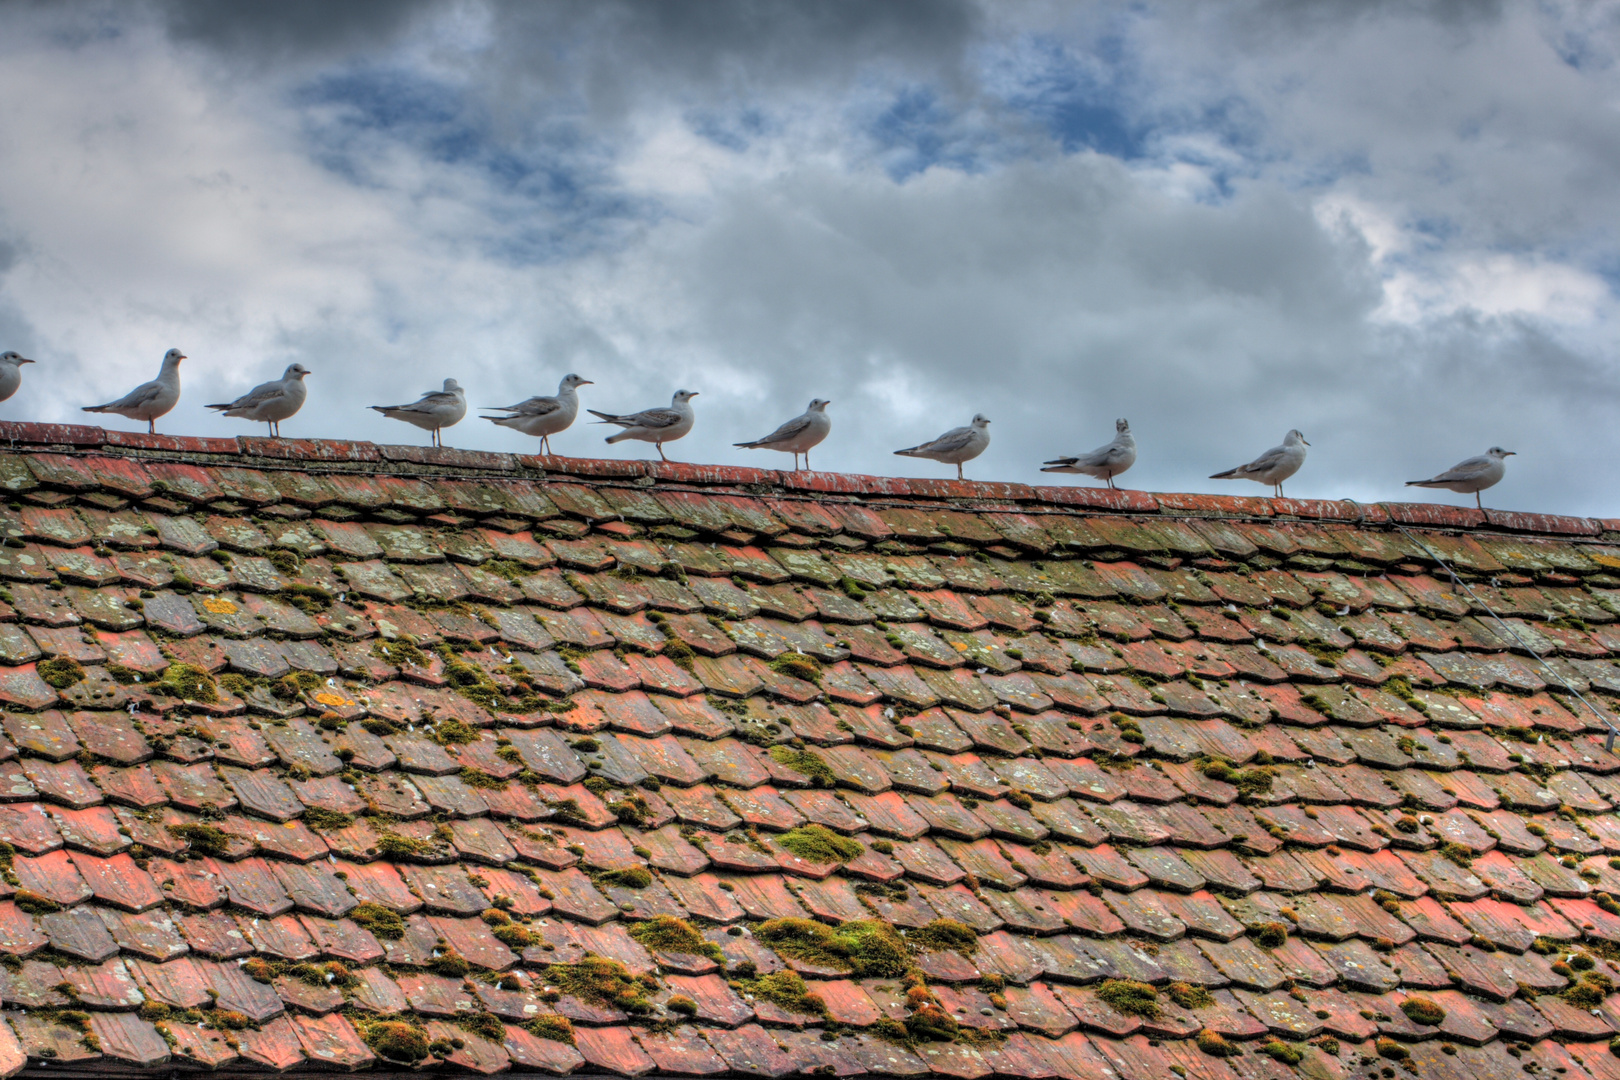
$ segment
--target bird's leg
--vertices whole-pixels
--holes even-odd
[[[958,463],[958,477],[959,481],[965,479],[963,472],[962,464]]]
[[[149,433],[155,434],[155,419],[149,421]]]
[[[660,442],[655,444],[660,454],[660,456],[663,461],[668,462],[667,456],[662,449],[662,443]]]
[[[1476,491],[1476,506],[1479,510],[1483,510],[1481,498],[1480,493]]]
[[[804,467],[806,471],[810,471],[809,452],[808,450],[804,452]]]

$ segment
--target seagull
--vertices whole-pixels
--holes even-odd
[[[1483,509],[1479,493],[1501,481],[1505,473],[1505,457],[1514,456],[1517,452],[1507,451],[1499,447],[1492,447],[1483,455],[1470,458],[1431,479],[1407,482],[1407,486],[1445,489],[1460,493],[1472,493],[1476,495],[1476,507]]]
[[[962,464],[980,455],[990,444],[989,419],[978,413],[973,418],[969,426],[952,429],[931,441],[912,448],[895,451],[895,455],[925,458],[957,466],[959,480],[963,479]]]
[[[0,355],[0,401],[8,399],[19,389],[21,382],[20,365],[35,363],[32,359],[25,358],[15,351],[8,351]]]
[[[1303,464],[1306,456],[1305,447],[1310,445],[1299,430],[1295,429],[1287,433],[1282,445],[1272,448],[1250,463],[1210,476],[1221,479],[1250,479],[1260,483],[1273,485],[1275,497],[1283,497],[1282,482],[1296,473]]]
[[[1075,457],[1061,458],[1046,462],[1042,472],[1081,474],[1105,480],[1109,488],[1116,488],[1112,478],[1130,469],[1136,460],[1137,451],[1135,442],[1126,419],[1116,419],[1116,437],[1112,442],[1087,454]]]
[[[513,406],[505,407],[487,407],[491,410],[510,414],[505,416],[483,416],[497,425],[511,428],[529,436],[541,438],[541,453],[552,454],[549,444],[549,435],[565,430],[575,421],[579,409],[576,388],[593,382],[575,374],[568,374],[561,380],[556,396],[534,396]]]
[[[442,446],[441,428],[456,425],[466,414],[465,393],[454,378],[446,378],[443,383],[443,390],[426,392],[417,402],[395,406],[370,406],[374,410],[390,418],[401,420],[432,432],[432,446]]]
[[[805,460],[805,468],[809,468],[808,455],[810,449],[825,439],[830,432],[831,422],[825,410],[830,401],[818,398],[812,400],[804,414],[786,422],[769,435],[755,441],[737,443],[733,445],[744,448],[764,448],[793,453],[794,457],[794,471],[798,471],[798,456],[803,453]]]
[[[604,440],[611,445],[629,438],[656,443],[661,459],[669,461],[662,448],[664,442],[678,439],[689,433],[695,421],[695,413],[689,402],[698,392],[677,389],[669,407],[648,409],[634,414],[615,415],[593,410],[587,410],[601,419],[597,423],[615,424],[624,429]]]
[[[149,433],[155,433],[155,419],[164,415],[174,407],[180,396],[179,364],[188,357],[172,347],[164,356],[159,374],[156,379],[140,385],[122,398],[99,406],[83,407],[83,411],[97,413],[114,413],[135,420],[146,420],[149,425]]]
[[[307,391],[302,378],[311,372],[300,364],[294,363],[286,368],[281,379],[261,384],[231,403],[206,405],[210,409],[218,410],[225,416],[267,423],[269,437],[280,438],[279,423],[297,413],[305,402]]]

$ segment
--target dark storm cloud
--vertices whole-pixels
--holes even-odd
[[[171,33],[179,40],[197,43],[241,57],[269,59],[292,54],[304,58],[354,50],[378,49],[389,45],[425,10],[443,6],[443,0],[237,0],[158,0],[159,9]]]

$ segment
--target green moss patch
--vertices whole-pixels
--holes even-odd
[[[643,866],[634,866],[618,870],[607,871],[597,875],[597,880],[603,884],[633,889],[643,889],[653,884],[653,875]]]
[[[1215,999],[1207,988],[1182,981],[1171,982],[1164,991],[1178,1007],[1189,1010],[1205,1008],[1215,1004]]]
[[[1304,1058],[1304,1049],[1300,1046],[1273,1039],[1260,1045],[1258,1050],[1279,1062],[1290,1066],[1298,1064]]]
[[[624,965],[616,961],[593,955],[588,955],[577,963],[549,965],[542,975],[548,985],[556,987],[558,993],[575,998],[586,1003],[637,1014],[651,1011],[652,1006],[644,996],[645,987],[632,977]]]
[[[350,1017],[360,1028],[360,1033],[367,1046],[381,1058],[389,1062],[413,1065],[430,1057],[429,1040],[424,1030],[409,1023],[396,1020],[384,1020],[370,1021],[361,1013]]]
[[[809,779],[814,786],[830,788],[835,786],[836,778],[832,770],[818,755],[808,750],[779,745],[771,747],[769,752],[772,759],[784,766],[802,774]]]
[[[424,729],[429,739],[441,746],[465,745],[477,742],[480,737],[480,730],[452,717],[447,717]]]
[[[351,911],[347,917],[380,939],[395,940],[402,938],[405,930],[404,920],[397,912],[376,903],[364,902]]]
[[[776,843],[784,849],[801,858],[814,863],[844,863],[859,857],[864,851],[863,844],[843,836],[819,824],[805,824],[775,837]]]
[[[1149,984],[1132,980],[1109,979],[1103,981],[1096,990],[1097,997],[1121,1013],[1152,1019],[1157,1018],[1162,1011],[1157,999],[1157,991]]]
[[[769,666],[774,672],[819,685],[822,673],[820,665],[813,657],[800,653],[789,653],[781,655],[770,661]]]
[[[1198,1033],[1195,1040],[1198,1047],[1203,1053],[1213,1057],[1226,1057],[1235,1056],[1240,1053],[1237,1047],[1218,1033],[1206,1028]]]
[[[560,1042],[571,1046],[575,1045],[574,1029],[568,1018],[553,1014],[536,1016],[524,1025],[525,1030],[539,1038]]]
[[[631,926],[628,932],[631,937],[648,949],[670,953],[706,956],[718,962],[724,963],[723,953],[718,945],[705,939],[700,932],[685,920],[671,916],[657,916]]]
[[[84,680],[86,676],[84,669],[77,661],[67,657],[56,657],[39,663],[36,669],[38,674],[47,684],[56,689],[64,689]]]
[[[782,970],[752,979],[735,981],[733,987],[745,993],[770,1002],[790,1012],[810,1015],[825,1016],[827,1011],[824,1000],[818,995],[810,992],[804,979],[798,974],[790,970]]]
[[[226,854],[232,837],[217,826],[201,823],[185,823],[166,826],[170,834],[186,841],[190,850],[198,854],[216,856]]]
[[[1404,1014],[1415,1024],[1433,1026],[1438,1025],[1444,1021],[1447,1015],[1446,1010],[1432,999],[1420,996],[1412,996],[1402,1003],[1401,1008]]]
[[[922,927],[910,931],[906,936],[907,943],[915,951],[954,951],[965,957],[973,955],[979,948],[978,934],[972,928],[957,920],[941,918],[933,921]]]
[[[768,921],[756,928],[755,936],[773,948],[779,955],[819,967],[849,971],[857,977],[898,977],[910,969],[910,955],[905,943],[890,924],[875,920],[853,920],[834,928],[810,919],[788,918]]]
[[[149,691],[160,696],[170,696],[186,701],[210,704],[218,702],[218,685],[212,675],[204,669],[195,665],[174,662],[167,667],[158,681],[147,685]]]
[[[324,830],[340,830],[353,825],[353,819],[351,815],[311,806],[306,808],[302,816],[305,824],[312,828]]]

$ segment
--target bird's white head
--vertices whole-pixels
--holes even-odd
[[[163,359],[163,363],[165,367],[178,365],[180,362],[188,358],[177,349],[171,348],[165,355]]]
[[[454,378],[446,378],[443,383],[443,391],[453,393],[461,393],[462,389]]]
[[[973,427],[982,429],[992,422],[982,414],[976,414],[970,423]]]
[[[584,385],[589,385],[593,384],[592,380],[586,379],[576,374],[570,373],[564,377],[561,381],[560,391],[572,390]]]
[[[1310,445],[1301,432],[1297,429],[1292,429],[1287,434],[1284,441],[1286,445],[1291,445],[1302,444],[1308,446]]]
[[[1116,433],[1122,435],[1129,434],[1130,430],[1128,420],[1124,418],[1120,418],[1116,420]]]
[[[295,363],[288,366],[284,374],[284,379],[296,379],[301,381],[305,375],[311,374],[309,370],[299,363]]]
[[[807,411],[814,412],[824,412],[826,408],[830,403],[830,400],[817,398],[812,400],[809,404]]]
[[[1499,460],[1509,456],[1516,456],[1516,452],[1506,450],[1500,447],[1492,447],[1487,452],[1487,456],[1495,458]]]
[[[8,351],[0,355],[0,362],[8,363],[17,366],[25,364],[35,363],[32,359],[25,358],[15,351]]]
[[[699,392],[685,390],[681,389],[676,391],[673,396],[672,403],[677,405],[687,403],[694,397],[699,396]]]

